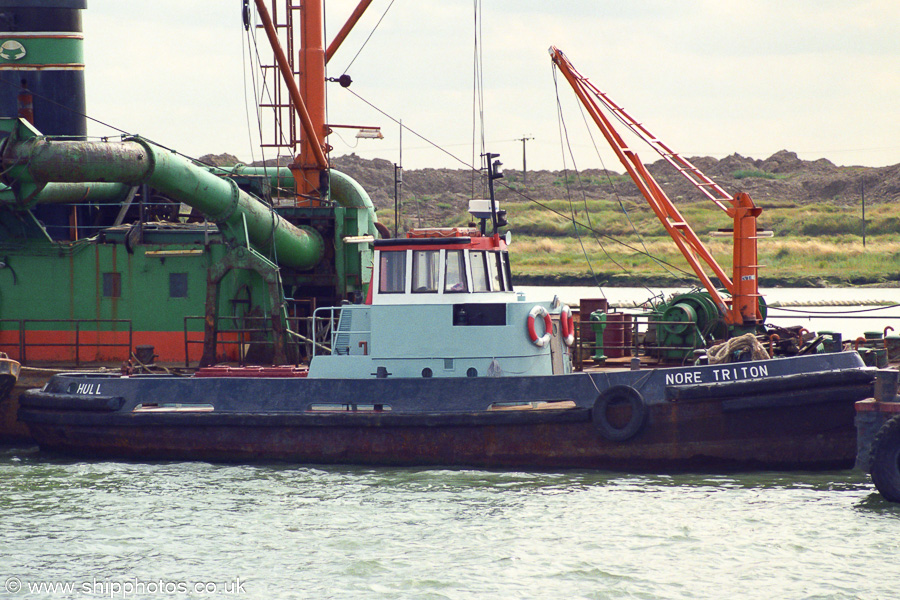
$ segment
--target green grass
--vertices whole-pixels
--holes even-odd
[[[634,230],[616,202],[588,200],[586,212],[584,203],[570,205],[561,199],[544,203],[563,214],[553,214],[532,203],[506,203],[514,241],[511,250],[518,272],[542,277],[563,276],[590,277],[591,272],[608,274],[623,273],[623,268],[632,274],[650,277],[666,275],[666,269],[640,252],[645,244],[652,255],[685,271],[691,270],[649,207],[634,204],[626,207]],[[830,205],[797,206],[787,201],[769,206],[759,218],[759,228],[774,231],[775,238],[759,240],[760,277],[788,282],[818,278],[855,282],[895,281],[900,273],[900,218],[890,203],[867,209],[867,246],[862,246],[862,223],[859,208]],[[709,232],[733,226],[728,216],[703,202],[682,206],[682,214],[725,271],[731,273],[731,238],[713,238]],[[571,221],[571,210],[576,211],[577,230],[587,251],[586,258]],[[597,234],[588,231],[588,214]],[[613,238],[638,250],[633,250],[608,238]]]
[[[554,237],[574,234],[575,228],[571,223],[573,211],[582,231],[589,223],[600,232],[614,237],[632,234],[632,224],[641,235],[656,236],[664,235],[664,227],[647,205],[630,202],[624,203],[627,216],[617,202],[604,200],[572,201],[553,199],[538,203],[505,201],[503,208],[507,210],[511,230],[521,235]],[[759,218],[759,228],[774,231],[777,237],[804,236],[809,237],[862,236],[862,222],[859,207],[849,207],[821,204],[799,206],[789,202],[767,204]],[[705,235],[712,231],[732,227],[731,218],[707,202],[679,203],[680,212],[698,235]],[[888,203],[867,208],[867,236],[900,235],[900,219],[894,205]]]
[[[780,175],[754,169],[742,169],[732,173],[732,176],[737,179],[752,178],[777,179],[785,179],[786,175]]]
[[[516,273],[545,277],[568,276],[588,279],[591,273],[618,274],[626,270],[639,276],[666,276],[666,270],[650,258],[611,239],[642,251],[645,244],[653,255],[686,271],[691,271],[653,212],[644,202],[624,201],[626,216],[616,200],[567,201],[558,198],[540,202],[555,213],[533,202],[504,201],[513,237],[512,252]],[[829,278],[847,281],[896,281],[900,272],[900,218],[894,205],[888,203],[867,208],[867,246],[862,248],[862,222],[859,208],[828,204],[798,205],[789,201],[767,203],[759,219],[759,229],[774,231],[774,239],[759,239],[760,277],[789,282],[804,278]],[[731,274],[731,238],[713,238],[710,233],[719,229],[731,229],[732,221],[725,213],[706,202],[678,203],[682,214],[725,271]],[[468,215],[460,213],[441,223],[446,226],[461,226],[469,222]],[[417,225],[417,219],[413,205],[408,203],[403,228]],[[379,218],[393,230],[392,211],[379,211]],[[579,234],[587,252],[585,256],[578,238]],[[573,211],[579,226],[572,224]],[[589,222],[597,233],[588,229]]]
[[[589,277],[591,272],[606,274],[625,273],[646,277],[665,276],[668,271],[643,252],[645,244],[651,255],[671,265],[670,270],[676,274],[681,274],[679,270],[692,273],[686,261],[668,237],[646,237],[643,241],[633,238],[624,240],[634,249],[619,244],[587,237],[582,238],[587,256],[575,238],[549,238],[514,236],[510,250],[515,268],[518,274],[546,277],[563,276]],[[864,249],[860,239],[830,241],[814,238],[798,236],[782,239],[761,239],[759,245],[760,274],[762,278],[789,281],[800,279],[826,279],[875,282],[896,280],[900,271],[900,235],[870,237]],[[731,248],[729,240],[703,238],[704,242],[727,274],[731,273]]]

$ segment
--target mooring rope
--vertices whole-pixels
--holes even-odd
[[[709,364],[721,364],[730,362],[734,352],[741,350],[750,350],[752,360],[767,360],[771,358],[769,354],[753,333],[748,333],[743,335],[732,338],[708,349],[707,354],[709,360]]]

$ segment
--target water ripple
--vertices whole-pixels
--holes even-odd
[[[1,579],[14,575],[25,581],[149,580],[229,582],[240,576],[248,598],[641,598],[893,598],[900,529],[900,507],[884,502],[856,472],[701,475],[628,475],[592,472],[535,473],[432,469],[388,469],[278,465],[243,466],[169,462],[147,464],[64,460],[30,452],[0,452]]]

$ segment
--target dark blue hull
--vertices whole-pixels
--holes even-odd
[[[231,461],[278,460],[311,463],[474,466],[496,468],[591,468],[621,470],[661,470],[838,468],[852,465],[855,454],[854,403],[872,393],[872,371],[864,368],[855,352],[727,365],[535,377],[330,380],[299,378],[257,378],[138,376],[123,378],[73,374],[54,377],[44,390],[24,394],[19,414],[42,448],[74,454],[127,458]]]

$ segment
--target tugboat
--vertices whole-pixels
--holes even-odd
[[[412,231],[407,238],[376,241],[373,280],[366,303],[318,309],[317,318],[333,323],[328,350],[313,357],[308,370],[291,367],[247,368],[209,367],[192,376],[67,374],[53,377],[45,388],[23,394],[19,414],[43,449],[81,455],[151,459],[162,458],[224,461],[277,460],[317,463],[663,470],[835,468],[848,465],[854,445],[853,402],[870,394],[872,374],[855,351],[729,364],[572,373],[570,346],[574,331],[569,308],[559,302],[535,303],[513,289],[505,238],[465,229]]]
[[[855,351],[731,364],[572,373],[570,349],[575,331],[570,309],[559,302],[532,303],[513,288],[506,237],[485,231],[487,222],[503,223],[494,200],[475,202],[470,212],[481,221],[481,228],[413,230],[405,238],[376,240],[372,283],[365,303],[318,309],[316,318],[333,325],[326,351],[313,357],[307,370],[293,367],[253,368],[209,367],[192,376],[67,374],[53,377],[45,388],[24,394],[19,414],[43,448],[79,455],[240,461],[271,460],[324,463],[657,470],[732,468],[833,468],[847,464],[854,437],[851,421],[854,401],[870,393],[872,374]]]
[[[296,282],[327,253],[340,257],[313,227],[295,226],[237,186],[137,138],[115,143],[50,141],[20,123],[0,146],[9,197],[23,205],[64,194],[70,185],[150,183],[209,215],[230,238],[225,262],[210,264],[202,366],[194,375],[82,373],[56,374],[44,387],[21,395],[19,416],[43,449],[88,456],[229,461],[278,460],[313,463],[473,466],[499,468],[590,468],[619,470],[806,469],[848,467],[855,453],[854,402],[871,395],[873,374],[856,352],[837,352],[772,358],[755,340],[764,320],[755,272],[755,209],[744,194],[735,198],[735,238],[742,254],[732,279],[716,269],[728,292],[722,293],[699,271],[707,291],[703,301],[682,300],[655,311],[656,341],[651,345],[659,358],[673,359],[669,340],[677,338],[693,346],[670,365],[647,369],[636,355],[627,369],[613,366],[580,372],[573,368],[573,347],[578,333],[571,308],[559,301],[532,302],[514,288],[504,216],[494,196],[493,182],[501,177],[495,154],[485,154],[490,197],[469,203],[474,222],[469,227],[418,229],[391,239],[377,226],[344,235],[338,227],[333,239],[360,246],[359,291],[330,306],[316,305],[313,316],[315,334],[302,339],[313,347],[309,366],[217,367],[217,287],[227,267],[259,273],[268,291],[275,365],[285,365],[287,340],[303,336],[286,325],[284,273],[297,273]],[[323,65],[298,70],[307,75],[307,99],[301,95],[262,0],[256,3],[305,132],[299,158],[289,171],[297,181],[297,198],[311,207],[333,203],[333,196],[359,187],[328,168],[324,111],[316,118],[324,93]],[[322,62],[320,3],[307,1],[301,57]],[[695,255],[700,249],[679,214],[669,211],[660,216]],[[717,340],[723,363],[691,356]],[[751,358],[731,342],[747,343],[757,361],[726,362],[736,357]],[[649,183],[637,160],[623,154],[641,182]],[[699,327],[698,312],[710,312],[711,320]],[[281,269],[255,248],[277,255]]]

